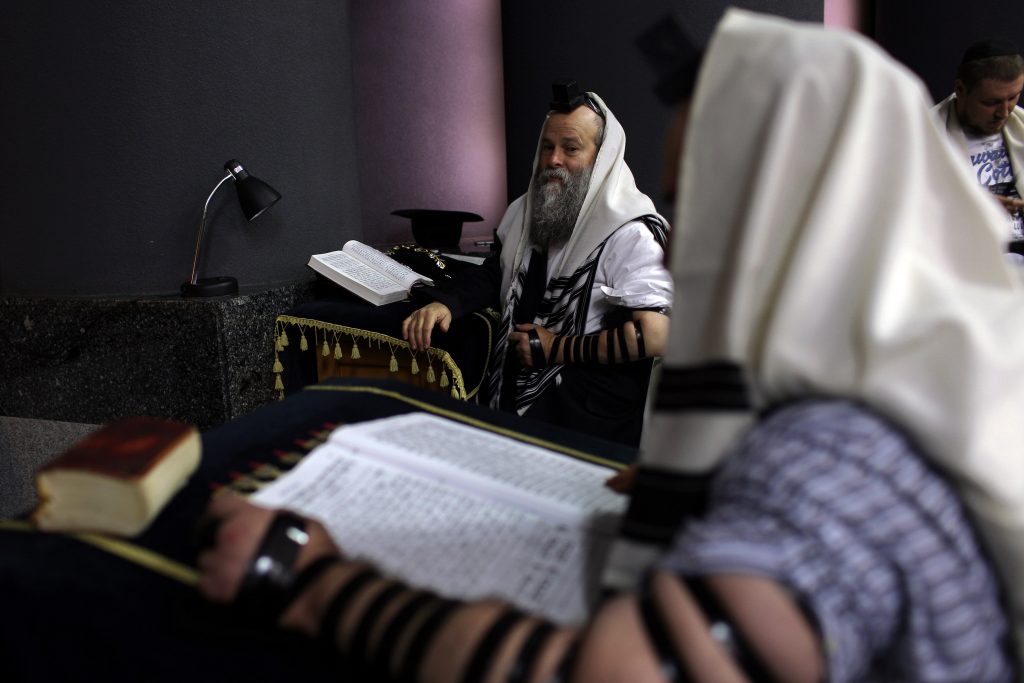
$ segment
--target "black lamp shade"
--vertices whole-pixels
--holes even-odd
[[[251,221],[279,200],[282,196],[266,183],[255,177],[246,175],[246,177],[236,180],[235,184],[241,209],[247,220]]]

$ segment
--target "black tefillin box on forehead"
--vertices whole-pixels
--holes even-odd
[[[587,106],[604,120],[606,116],[597,103],[587,92],[581,91],[576,80],[572,79],[563,79],[552,84],[552,100],[549,104],[549,109],[562,113],[569,113],[581,106]]]

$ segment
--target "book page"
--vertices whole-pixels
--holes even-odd
[[[348,252],[373,268],[402,284],[407,291],[418,282],[424,282],[430,285],[434,284],[431,279],[416,272],[376,249],[355,240],[350,240],[343,246],[343,251]]]
[[[450,444],[455,433],[420,432],[435,442],[434,455],[413,455],[394,442],[387,448],[393,452],[382,456],[360,432],[399,434],[401,440],[436,421],[446,425],[506,441],[512,440],[429,415],[413,414],[339,428],[328,442],[310,452],[297,467],[252,496],[253,502],[274,507],[284,507],[321,519],[345,554],[371,561],[383,571],[417,586],[462,599],[499,597],[560,623],[583,622],[598,594],[601,569],[614,535],[615,523],[593,523],[582,502],[586,497],[568,483],[543,484],[544,478],[572,479],[568,471],[559,474],[558,460],[596,470],[592,479],[601,490],[609,470],[535,447],[536,472],[526,457],[511,448],[503,452],[475,451],[485,464],[465,462],[479,443],[461,440],[460,463],[444,458],[439,438]],[[598,500],[596,517],[616,522],[625,508],[625,498],[609,493],[618,504]],[[552,508],[531,505],[548,488]],[[523,497],[510,494],[512,490],[529,493]]]
[[[597,520],[607,520],[624,512],[625,498],[605,487],[604,482],[615,473],[612,469],[427,413],[413,413],[341,427],[330,436],[352,448],[373,450],[379,456],[414,471],[425,471],[459,481],[464,485],[559,518],[565,523],[576,522],[595,516]]]
[[[505,504],[367,457],[348,453],[335,442],[315,448],[293,471],[250,497],[253,502],[271,507],[283,507],[320,519],[347,556],[370,561],[384,573],[445,596],[469,600],[498,597],[560,623],[581,623],[585,618],[598,593],[600,569],[614,535],[582,532],[581,528],[554,523],[519,507]]]
[[[342,251],[336,251],[323,254],[315,255],[314,258],[347,276],[375,292],[382,293],[397,291],[405,291],[409,289],[388,275],[368,266],[350,255]]]

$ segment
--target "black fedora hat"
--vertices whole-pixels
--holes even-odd
[[[464,222],[480,222],[484,218],[472,212],[432,209],[402,209],[393,211],[391,214],[411,219],[413,236],[417,244],[430,248],[458,248]]]

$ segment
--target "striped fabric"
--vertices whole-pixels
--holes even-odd
[[[571,276],[552,279],[549,283],[537,315],[538,324],[556,334],[564,336],[583,334],[590,298],[599,258],[606,243],[602,242],[584,263]],[[499,333],[491,356],[489,372],[489,388],[490,404],[492,408],[500,408],[501,386],[505,379],[503,370],[507,351],[507,335],[514,330],[513,315],[522,292],[529,265],[527,257],[513,282],[513,289],[498,329],[505,333]],[[516,377],[515,411],[522,416],[545,388],[556,381],[562,365],[549,366],[540,370],[521,369]]]
[[[586,334],[586,326],[592,293],[600,259],[608,240],[606,239],[597,246],[571,275],[553,278],[549,281],[535,323],[561,337]],[[513,316],[523,292],[532,251],[528,251],[510,285],[511,289],[498,328],[499,332],[489,363],[488,395],[491,407],[500,408],[502,382],[506,379],[503,372],[507,348],[507,333],[513,331]],[[562,365],[553,365],[538,371],[521,369],[516,378],[515,411],[522,416],[547,387],[557,381]],[[655,214],[646,214],[635,218],[648,228],[663,250],[667,242],[668,226],[661,217]]]
[[[709,411],[750,411],[752,407],[748,395],[748,388],[741,367],[733,362],[719,361],[693,366],[679,367],[663,365],[654,408],[660,412],[668,412],[692,410]]]
[[[1012,680],[1012,663],[1008,653],[1008,625],[991,568],[983,557],[960,503],[948,485],[925,465],[905,439],[891,426],[850,402],[825,401],[797,404],[778,411],[753,428],[713,482],[708,515],[685,526],[661,564],[681,574],[728,572],[766,576],[787,585],[815,617],[826,645],[830,683],[888,681],[987,683]]]

